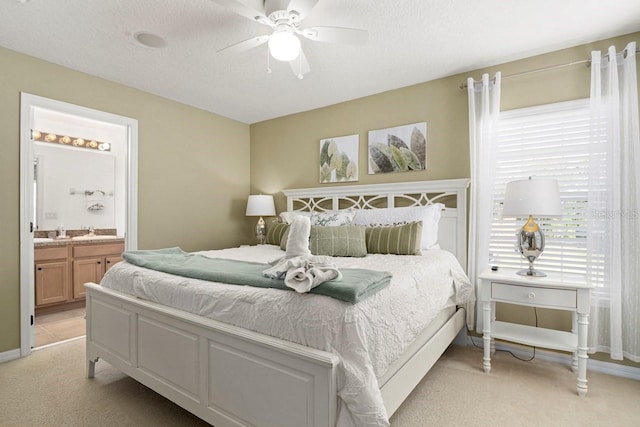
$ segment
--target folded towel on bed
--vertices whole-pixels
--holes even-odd
[[[293,289],[299,293],[305,293],[310,291],[317,286],[323,283],[337,278],[340,273],[334,268],[326,269],[314,267],[310,268],[302,267],[287,271],[284,281],[285,285]]]
[[[298,256],[291,258],[282,258],[276,261],[275,265],[262,271],[262,274],[273,279],[283,279],[285,285],[295,290],[300,293],[308,292],[315,287],[325,282],[336,279],[342,279],[342,274],[333,264],[329,262],[330,258],[323,256]]]
[[[245,285],[286,290],[293,290],[286,286],[283,279],[276,279],[266,276],[262,273],[270,264],[216,258],[209,258],[200,254],[190,254],[177,247],[157,250],[125,251],[122,256],[127,262],[138,266],[176,275],[204,280],[240,285]],[[388,286],[391,278],[391,273],[371,270],[350,268],[341,270],[342,278],[327,281],[311,289],[311,293],[327,296],[354,304],[367,298]]]
[[[311,257],[312,255],[309,246],[309,242],[311,226],[310,217],[299,215],[294,218],[289,229],[289,233],[287,239],[286,252],[284,258],[303,257]]]
[[[291,258],[282,258],[276,262],[274,266],[262,271],[262,274],[273,279],[284,279],[284,284],[297,292],[307,292],[319,285],[330,280],[338,279],[342,279],[342,275],[334,265],[328,262],[329,257],[317,256],[311,256],[307,257],[301,256]]]
[[[300,293],[304,293],[325,282],[336,279],[341,279],[342,275],[331,262],[331,258],[327,256],[313,256],[309,248],[309,240],[311,227],[309,217],[303,216],[296,216],[292,222],[287,239],[287,249],[284,257],[271,262],[273,266],[266,269],[262,272],[265,276],[275,279],[284,279],[284,284]]]

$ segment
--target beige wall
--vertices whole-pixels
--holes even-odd
[[[287,188],[313,187],[319,185],[319,139],[354,134],[359,134],[359,182],[349,184],[359,184],[456,178],[469,176],[467,100],[466,92],[458,89],[461,77],[452,77],[383,93],[311,111],[288,116],[251,125],[251,181],[253,190],[268,193],[275,193]],[[371,130],[418,122],[427,121],[427,170],[416,172],[367,175],[367,131]],[[285,200],[280,193],[277,198],[277,210],[285,210]]]
[[[20,316],[19,257],[19,202],[20,182],[19,155],[20,91],[137,119],[139,126],[139,195],[138,220],[140,248],[179,246],[187,250],[196,250],[226,247],[248,242],[252,235],[244,215],[249,186],[249,125],[238,122],[134,89],[0,48],[0,148],[0,353],[19,347]]]
[[[432,81],[306,112],[258,123],[251,125],[251,184],[253,192],[278,193],[281,189],[319,186],[319,140],[328,137],[355,134],[360,134],[359,159],[359,184],[456,178],[469,177],[469,154],[467,92],[459,87],[469,77],[479,80],[483,73],[501,71],[503,76],[536,69],[588,59],[592,50],[606,50],[613,43],[619,51],[630,41],[640,41],[640,32],[607,40],[593,43]],[[371,175],[367,175],[367,131],[411,123],[427,121],[427,171]],[[586,63],[529,75],[503,79],[500,109],[504,110],[589,97],[590,71]],[[539,325],[570,330],[570,316],[568,312],[549,310],[539,310]],[[518,306],[500,305],[497,317],[527,324],[534,322],[533,311]],[[277,197],[277,211],[286,209],[284,197],[280,193]]]

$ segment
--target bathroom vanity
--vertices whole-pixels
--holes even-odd
[[[77,305],[84,302],[85,294],[84,283],[88,282],[99,283],[105,272],[116,263],[122,260],[121,255],[124,250],[124,239],[113,236],[96,236],[90,239],[36,239],[34,246],[35,280],[35,306],[37,311],[53,311],[66,308],[70,305]]]

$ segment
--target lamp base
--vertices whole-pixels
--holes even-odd
[[[548,275],[547,274],[541,271],[533,269],[527,268],[521,270],[517,272],[517,274],[522,276],[537,277],[545,277]]]
[[[266,227],[265,222],[262,217],[261,215],[260,218],[255,227],[256,237],[258,241],[258,244],[261,245],[265,243],[266,237]]]
[[[522,276],[537,277],[546,277],[547,275],[543,272],[533,269],[534,262],[543,252],[545,245],[545,237],[542,231],[531,215],[530,215],[528,220],[517,234],[518,238],[517,247],[519,251],[529,262],[529,267],[518,271],[517,274]]]

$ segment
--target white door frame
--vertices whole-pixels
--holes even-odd
[[[20,326],[20,357],[30,356],[34,342],[34,319],[35,305],[34,301],[35,289],[34,269],[33,210],[33,181],[34,177],[33,158],[33,146],[31,138],[31,129],[34,117],[34,108],[42,108],[57,111],[126,127],[127,131],[126,206],[125,250],[137,250],[137,172],[138,122],[134,119],[21,92],[20,139]]]

